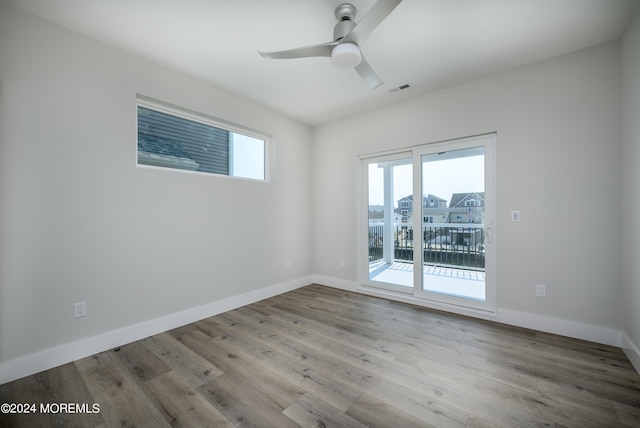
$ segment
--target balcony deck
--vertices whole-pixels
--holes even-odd
[[[423,268],[423,290],[426,291],[478,300],[485,300],[485,275],[484,271],[473,270],[425,264]],[[380,262],[369,264],[369,280],[383,282],[408,287],[413,287],[414,270],[412,263],[405,263],[398,260],[390,264]]]

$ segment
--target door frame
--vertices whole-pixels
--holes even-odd
[[[495,314],[497,309],[497,257],[496,210],[496,133],[492,133],[437,142],[380,153],[358,156],[358,170],[357,226],[358,251],[357,260],[357,279],[358,289],[382,290],[404,296],[410,295],[422,301],[431,302],[448,306],[455,306]],[[408,153],[412,157],[413,169],[413,200],[422,201],[422,155],[466,149],[484,146],[485,180],[485,301],[469,299],[429,292],[422,290],[423,273],[422,251],[414,251],[413,258],[414,273],[413,288],[396,286],[369,280],[368,241],[368,164],[372,162],[406,158]],[[422,229],[422,203],[414,204],[413,223],[413,231]],[[414,248],[422,248],[423,242],[422,233],[413,233]]]

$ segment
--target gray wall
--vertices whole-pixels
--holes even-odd
[[[311,276],[311,250],[310,170],[311,128],[209,85],[114,49],[21,12],[0,2],[0,370],[2,363],[224,299]],[[272,135],[272,182],[262,182],[136,167],[136,97],[137,93]],[[88,317],[73,319],[73,302],[88,301]]]
[[[498,311],[496,320],[618,344],[623,321],[622,302],[620,206],[621,129],[620,42],[612,42],[532,65],[484,78],[314,129],[313,164],[314,177],[313,198],[314,210],[325,214],[314,221],[314,271],[318,282],[356,290],[356,223],[357,155],[497,131],[497,211],[496,215]],[[535,284],[547,284],[548,298],[535,297]],[[521,209],[521,223],[510,223],[511,209]],[[340,269],[337,259],[345,259],[346,268]],[[589,203],[593,194],[600,198],[597,204]]]
[[[623,230],[622,251],[624,256],[623,273],[623,318],[624,328],[623,345],[631,356],[636,367],[640,372],[640,266],[638,262],[640,258],[640,199],[639,195],[640,183],[640,24],[640,6],[631,24],[624,35],[622,45],[623,129],[622,174],[622,226]]]

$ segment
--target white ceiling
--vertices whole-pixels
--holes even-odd
[[[327,58],[273,60],[260,57],[256,51],[276,51],[331,41],[335,22],[334,9],[345,0],[5,0],[14,6],[109,44],[169,66],[260,103],[310,125],[319,124],[501,71],[619,38],[638,5],[640,0],[404,0],[361,46],[364,56],[386,84],[374,90],[370,89],[353,70],[336,70]],[[349,0],[357,9],[356,23],[376,0]],[[409,89],[391,92],[402,84],[411,84]]]

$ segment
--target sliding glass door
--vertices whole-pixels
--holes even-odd
[[[495,311],[495,250],[493,224],[494,187],[493,172],[495,136],[490,135],[427,145],[404,152],[361,158],[361,190],[367,197],[361,199],[361,218],[366,219],[360,228],[360,286],[389,290],[443,303],[490,311]]]

